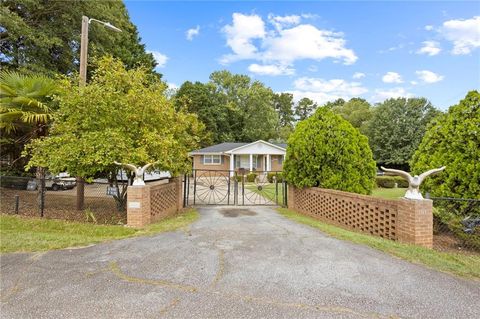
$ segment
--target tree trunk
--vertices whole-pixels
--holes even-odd
[[[42,218],[44,215],[45,193],[46,190],[45,185],[45,168],[41,167],[37,167],[36,171],[37,193],[37,209],[38,213]]]
[[[81,177],[76,176],[76,209],[82,211],[84,210],[84,179]]]

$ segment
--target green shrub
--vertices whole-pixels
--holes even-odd
[[[246,180],[251,183],[255,182],[255,180],[257,176],[257,174],[255,173],[250,173],[245,176],[247,176]]]
[[[431,122],[420,144],[411,161],[412,170],[416,175],[433,168],[446,166],[445,170],[435,175],[428,177],[422,185],[422,190],[430,193],[433,197],[480,198],[480,95],[479,91],[471,91],[459,104],[450,107],[448,112],[438,117]]]
[[[276,172],[269,172],[267,175],[267,179],[269,183],[274,183],[274,177],[276,177],[277,182],[281,183],[282,181],[283,183],[283,174],[280,172],[274,173]]]
[[[375,185],[376,166],[366,137],[361,134],[350,123],[326,108],[319,108],[311,117],[297,124],[296,128],[289,138],[284,166],[284,174],[287,181],[298,187],[310,187],[315,186],[365,194],[369,194]]]
[[[377,187],[384,188],[393,188],[395,187],[395,183],[397,183],[397,187],[402,188],[407,188],[409,185],[408,181],[399,176],[376,176],[376,183]]]

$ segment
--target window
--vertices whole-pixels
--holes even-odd
[[[208,165],[212,165],[221,164],[221,155],[204,155],[203,160],[203,164]]]
[[[283,164],[283,160],[284,156],[283,155],[279,155],[281,156],[278,156],[278,162],[281,166]]]

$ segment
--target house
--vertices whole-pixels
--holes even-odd
[[[247,171],[256,171],[269,172],[282,171],[286,150],[286,144],[276,144],[267,142],[260,140],[250,143],[231,143],[227,142],[211,146],[190,152],[189,154],[193,159],[193,168],[199,170],[219,170],[230,171],[233,175],[233,171],[237,171],[244,168]]]

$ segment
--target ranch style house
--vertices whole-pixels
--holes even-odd
[[[233,143],[227,142],[207,147],[188,153],[193,159],[193,169],[200,170],[220,170],[233,172],[239,170],[263,172],[275,172],[282,171],[286,150],[286,144],[281,144],[271,143],[261,140],[250,143]]]

